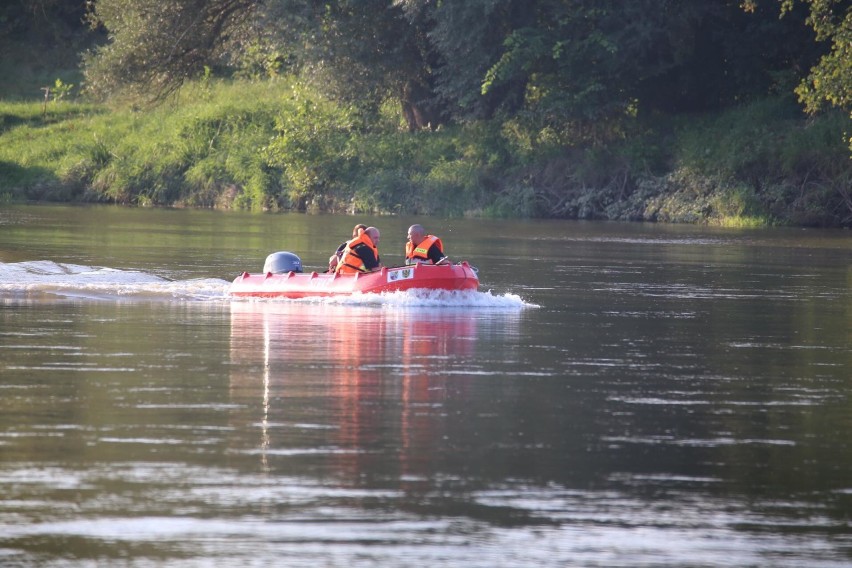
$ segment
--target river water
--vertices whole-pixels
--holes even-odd
[[[852,561],[852,236],[849,232],[792,229],[734,230],[638,224],[280,215],[94,207],[4,205],[0,215],[0,566],[536,566],[849,566]],[[400,264],[407,225],[419,220],[442,237],[452,260],[468,260],[480,269],[480,291],[460,294],[399,294],[331,300],[231,301],[227,284],[243,270],[259,272],[268,251],[291,250],[316,269],[361,220],[381,228],[384,263]]]

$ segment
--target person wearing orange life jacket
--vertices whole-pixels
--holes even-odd
[[[335,253],[329,258],[328,273],[334,273],[337,266],[349,241],[347,240],[342,243],[337,249]],[[350,238],[355,238],[359,236],[361,232],[362,232],[368,228],[365,224],[358,224],[353,228],[352,237]]]
[[[405,254],[405,261],[406,265],[421,263],[432,264],[449,264],[450,260],[444,253],[443,246],[440,238],[426,233],[425,229],[420,224],[415,224],[408,228],[408,233]]]
[[[374,227],[368,227],[347,243],[339,262],[336,267],[335,272],[341,274],[352,274],[360,272],[372,272],[381,268],[381,262],[377,246],[380,239],[380,231]]]

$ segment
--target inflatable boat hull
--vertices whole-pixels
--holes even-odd
[[[230,295],[240,297],[272,297],[295,298],[349,295],[356,293],[378,293],[420,289],[447,290],[477,290],[479,282],[476,272],[467,262],[452,265],[433,265],[419,264],[410,266],[389,268],[384,267],[376,272],[345,275],[341,274],[288,272],[284,274],[252,274],[245,272],[234,280],[229,290]]]

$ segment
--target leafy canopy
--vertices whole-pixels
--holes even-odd
[[[556,131],[586,131],[610,136],[619,131],[614,126],[644,113],[717,110],[791,88],[820,60],[798,93],[810,108],[822,99],[838,105],[850,105],[850,67],[852,60],[848,2],[837,0],[781,0],[786,17],[779,19],[778,4],[755,0],[471,0],[456,2],[425,0],[150,0],[97,0],[90,16],[92,23],[107,30],[110,40],[86,57],[86,84],[91,91],[107,96],[125,92],[158,99],[209,68],[217,75],[243,74],[250,77],[293,72],[334,98],[355,106],[365,116],[375,116],[386,101],[395,100],[410,129],[432,128],[448,122],[462,123],[499,115]],[[807,17],[818,38],[834,42],[828,54],[804,24]]]

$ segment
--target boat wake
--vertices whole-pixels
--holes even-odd
[[[18,263],[0,263],[0,295],[7,297],[60,297],[97,300],[144,299],[217,300],[226,298],[230,282],[220,279],[197,279],[174,281],[155,275],[137,271],[79,265],[49,261],[30,261]]]
[[[416,290],[378,294],[355,294],[351,296],[308,298],[298,300],[276,299],[234,299],[229,295],[230,281],[216,278],[173,280],[145,272],[44,261],[30,261],[15,263],[0,263],[0,299],[58,299],[63,298],[110,301],[168,301],[319,304],[395,307],[468,307],[510,309],[536,307],[514,294],[494,295],[490,292],[472,291]]]

